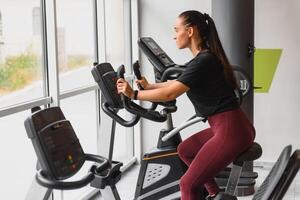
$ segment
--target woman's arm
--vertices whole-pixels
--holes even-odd
[[[136,80],[136,82],[135,80],[136,84],[140,84],[145,90],[150,90],[159,88],[168,86],[170,83],[174,81],[175,80],[169,80],[166,82],[156,83],[150,84],[152,83],[148,83],[147,79],[144,77],[143,76],[141,80]]]
[[[147,88],[147,90],[157,89],[160,88],[168,86],[173,82],[176,80],[167,80],[169,81],[159,83],[149,84]]]
[[[137,99],[140,100],[156,102],[168,101],[176,99],[179,96],[189,90],[189,87],[188,87],[182,83],[174,80],[167,84],[166,84],[162,87],[157,88],[149,90],[142,90],[138,92]],[[126,96],[130,98],[133,98],[134,93],[128,82],[123,79],[118,79],[117,84],[118,93],[122,93]]]

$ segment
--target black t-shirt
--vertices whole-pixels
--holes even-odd
[[[186,69],[177,80],[181,82],[191,89],[187,92],[187,95],[191,101],[195,108],[196,114],[202,117],[206,117],[222,112],[235,109],[239,107],[238,101],[233,88],[226,82],[224,74],[223,66],[217,57],[213,54],[209,52],[204,52],[199,54],[185,65],[188,67]]]

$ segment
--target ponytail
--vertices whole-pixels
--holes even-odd
[[[213,20],[209,15],[205,13],[203,14],[198,11],[189,10],[191,11],[186,11],[180,14],[179,17],[183,17],[184,19],[184,23],[189,26],[194,26],[198,29],[199,36],[202,40],[200,47],[203,49],[207,48],[215,55],[216,55],[224,67],[224,75],[227,82],[233,89],[237,89],[237,83],[233,73],[233,71],[225,52],[222,45],[217,32],[215,24]]]
[[[232,88],[236,89],[237,87],[237,85],[236,80],[234,76],[232,67],[230,64],[222,45],[217,32],[215,24],[213,20],[208,14],[203,14],[206,16],[207,20],[208,27],[209,31],[208,38],[208,42],[210,51],[216,55],[224,66],[224,73],[226,80],[231,86]]]

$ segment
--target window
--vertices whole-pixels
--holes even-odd
[[[91,68],[93,64],[95,48],[94,35],[93,4],[92,0],[61,0],[57,2],[57,28],[58,50],[58,56],[60,80],[60,90],[64,91],[95,83],[91,75]]]
[[[123,1],[121,0],[110,0],[112,1],[108,1],[105,3],[106,15],[106,44],[107,42],[106,53],[108,62],[110,62],[115,69],[116,70],[122,63],[123,65],[125,60],[124,55],[125,55],[124,50],[124,31],[123,18],[124,20],[123,13]]]
[[[30,1],[17,1],[2,1],[1,4],[0,29],[0,108],[27,101],[37,98],[44,97],[44,83],[42,80],[43,75],[42,46],[42,41],[41,34],[34,35],[31,30],[33,19],[31,14],[33,9],[39,6],[40,1],[36,0]],[[42,24],[39,18],[39,27]]]

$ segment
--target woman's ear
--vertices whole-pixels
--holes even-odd
[[[188,37],[192,37],[193,36],[195,32],[194,27],[188,27],[188,31],[187,29],[188,33]]]

